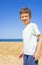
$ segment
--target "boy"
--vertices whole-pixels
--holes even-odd
[[[41,37],[40,32],[36,24],[34,23],[30,23],[31,15],[31,10],[28,8],[23,8],[22,10],[21,8],[20,14],[20,18],[22,21],[26,26],[23,31],[23,36],[22,34],[24,45],[24,51],[23,51],[19,54],[19,58],[21,58],[23,55],[24,60],[23,64],[26,65],[38,65],[38,61],[40,57],[40,53],[39,55],[42,44],[41,43],[42,38]],[[39,38],[38,46],[37,44],[37,38]]]

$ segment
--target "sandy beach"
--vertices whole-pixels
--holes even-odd
[[[19,59],[18,56],[21,51],[23,47],[23,42],[0,42],[0,65],[23,65],[23,58]],[[41,57],[39,61],[39,65],[42,65],[42,53],[40,53]]]

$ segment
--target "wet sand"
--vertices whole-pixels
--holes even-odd
[[[21,51],[23,47],[23,42],[0,42],[0,65],[23,65],[23,58],[19,59],[18,56]],[[39,65],[42,65],[42,54],[41,52],[41,57],[39,61]]]

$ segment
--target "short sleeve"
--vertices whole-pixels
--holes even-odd
[[[40,33],[38,26],[35,24],[33,24],[33,30],[35,34],[35,35],[39,35]]]

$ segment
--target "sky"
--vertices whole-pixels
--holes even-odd
[[[40,30],[40,31],[42,35],[42,0],[0,0],[0,39],[21,39],[22,37],[22,32],[25,26],[20,19],[20,12],[21,8],[29,7],[30,8],[32,13],[32,17],[30,21],[37,24]]]

